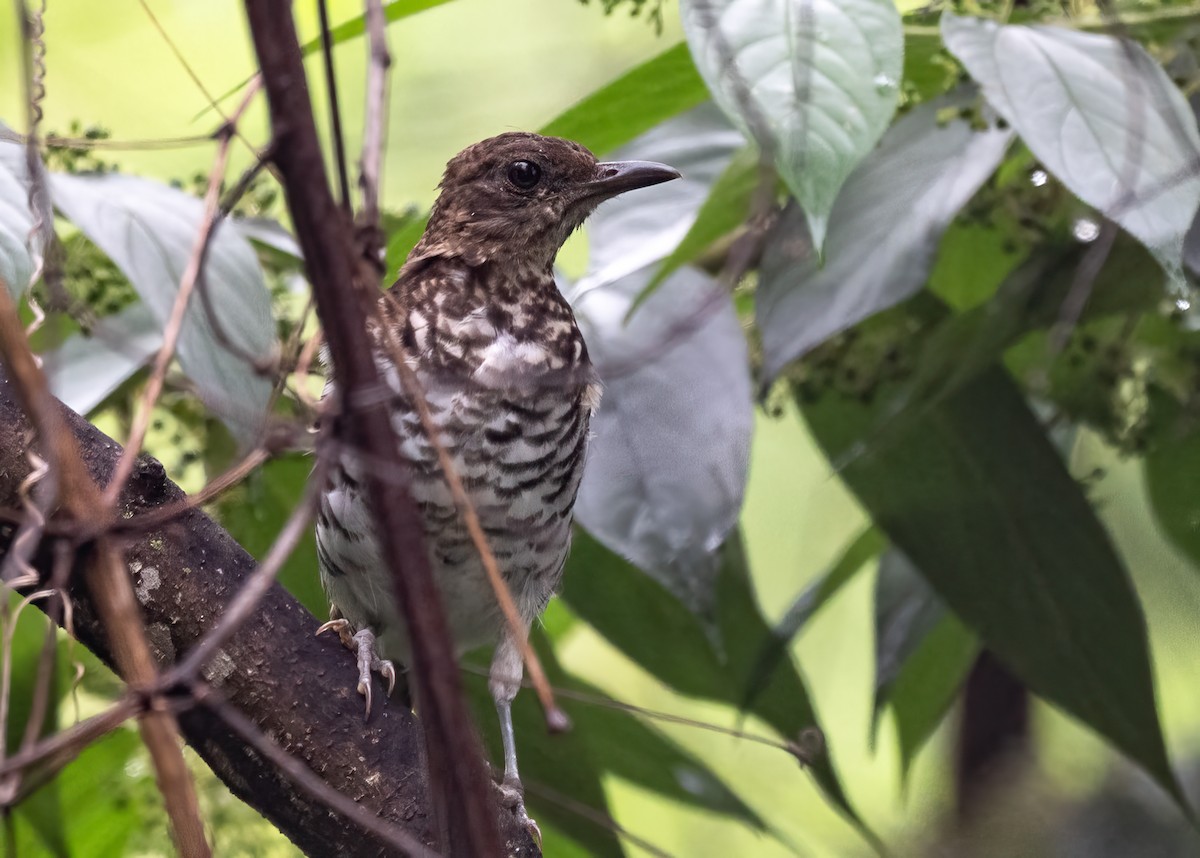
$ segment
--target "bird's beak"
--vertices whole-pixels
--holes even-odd
[[[597,178],[587,185],[589,196],[608,198],[627,191],[646,187],[681,178],[679,171],[669,166],[660,163],[645,161],[618,161],[597,163]]]

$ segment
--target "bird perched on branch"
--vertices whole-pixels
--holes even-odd
[[[679,178],[676,169],[650,162],[598,162],[587,149],[570,141],[527,133],[506,133],[470,146],[449,162],[426,231],[380,304],[370,331],[377,361],[391,390],[392,422],[422,516],[429,557],[459,651],[497,642],[488,683],[499,714],[505,759],[503,790],[525,821],[510,709],[523,675],[519,643],[507,624],[413,400],[392,357],[400,353],[420,384],[440,441],[464,486],[519,613],[522,636],[545,607],[560,580],[569,548],[573,507],[583,470],[590,420],[601,391],[570,306],[556,287],[552,265],[563,242],[602,201],[624,192]],[[373,521],[362,486],[364,462],[343,454],[321,498],[316,529],[321,578],[332,605],[330,627],[357,653],[360,691],[370,712],[372,670],[395,685],[397,669],[389,659],[407,662],[411,648],[373,532]]]

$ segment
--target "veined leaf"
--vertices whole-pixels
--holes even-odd
[[[166,325],[204,215],[201,201],[181,191],[150,180],[113,173],[101,175],[52,175],[50,185],[55,205],[122,270],[160,326]],[[177,348],[180,365],[197,387],[201,397],[242,442],[250,441],[261,427],[272,383],[221,341],[197,291],[189,302]],[[211,240],[205,267],[205,281],[212,311],[224,336],[241,351],[259,360],[270,358],[277,346],[269,296],[253,248],[235,229],[223,224]]]
[[[162,344],[161,326],[144,303],[138,302],[113,315],[99,319],[90,337],[76,333],[56,349],[43,355],[43,365],[53,393],[74,411],[86,415],[99,405],[115,390],[149,361]]]
[[[739,534],[735,533],[726,544],[717,583],[716,611],[722,648],[719,652],[705,626],[663,587],[582,532],[577,533],[564,578],[563,596],[577,615],[643,668],[680,693],[735,705],[741,701],[743,684],[770,630],[758,607]],[[802,742],[812,732],[823,736],[803,675],[790,657],[780,660],[750,710],[788,740]],[[823,742],[805,765],[830,802],[878,849],[878,841],[853,808],[841,786],[829,749]],[[612,593],[622,593],[620,600],[611,598]]]
[[[698,615],[711,619],[718,562],[716,553],[739,516],[748,472],[753,420],[753,400],[745,337],[728,292],[719,284],[693,268],[672,275],[626,326],[625,322],[633,299],[643,291],[650,270],[575,296],[572,303],[605,391],[592,424],[594,434],[576,507],[578,520],[601,541],[660,581]]]
[[[840,475],[897,547],[904,551],[954,613],[1034,692],[1074,715],[1147,770],[1183,807],[1187,806],[1169,763],[1159,721],[1144,616],[1127,572],[1096,515],[1007,374],[993,367],[888,433],[887,439],[846,463]],[[800,405],[816,439],[834,462],[869,439],[889,396],[878,390],[870,405],[857,396],[830,391]]]
[[[911,296],[925,284],[943,230],[999,164],[1012,133],[992,127],[977,132],[962,118],[939,122],[939,110],[967,105],[974,95],[968,90],[963,90],[924,105],[899,120],[846,183],[831,214],[823,268],[811,249],[800,212],[793,208],[784,213],[767,244],[756,295],[758,324],[762,334],[765,378],[773,379],[787,364],[836,333]]]
[[[1115,37],[1048,26],[998,25],[993,21],[943,14],[941,26],[945,43],[983,88],[989,102],[1012,125],[1035,156],[1080,199],[1102,212],[1144,243],[1173,278],[1181,283],[1183,240],[1200,204],[1200,133],[1186,99],[1141,45]]]
[[[823,246],[829,216],[842,183],[883,134],[895,110],[903,62],[902,20],[892,0],[681,0],[681,10],[686,36],[698,69],[724,112],[773,162],[804,209],[817,251]]]
[[[16,143],[0,141],[0,275],[14,299],[20,297],[31,284],[31,279],[37,266],[36,257],[40,251],[31,246],[31,233],[34,222],[28,199],[28,187],[25,180],[26,173],[24,148]]]
[[[818,612],[869,562],[882,552],[886,546],[886,540],[876,528],[868,527],[851,542],[828,570],[805,589],[794,601],[762,646],[746,683],[746,690],[740,707],[746,710],[750,708],[781,660],[787,656],[788,647],[813,616]]]
[[[751,146],[738,152],[715,181],[688,231],[673,251],[664,259],[649,282],[635,300],[629,312],[631,316],[653,292],[674,272],[684,265],[692,262],[711,245],[723,237],[732,233],[745,223],[754,194],[764,179],[775,185],[774,176],[764,177],[757,153]]]

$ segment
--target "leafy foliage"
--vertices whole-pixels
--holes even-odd
[[[547,738],[533,695],[522,694],[514,711],[531,806],[546,829],[549,854],[624,855],[617,833],[571,809],[571,800],[604,817],[617,781],[764,833],[778,826],[715,767],[636,715],[590,703],[604,682],[564,656],[585,624],[665,688],[759,720],[796,753],[828,802],[874,845],[874,824],[850,801],[860,774],[833,765],[849,754],[831,744],[792,644],[880,557],[869,626],[846,629],[846,640],[875,638],[872,725],[891,715],[904,777],[952,708],[977,653],[986,646],[1037,696],[1067,712],[1137,764],[1186,809],[1162,732],[1147,626],[1155,624],[1132,581],[1148,573],[1116,547],[1061,437],[1093,436],[1139,464],[1161,534],[1200,568],[1200,343],[1190,281],[1200,254],[1200,134],[1189,98],[1200,84],[1193,9],[1149,2],[1109,32],[1051,2],[1006,4],[1005,21],[978,18],[981,3],[951,3],[944,14],[883,0],[680,0],[685,43],[669,44],[546,123],[543,132],[574,138],[605,157],[659,160],[680,168],[684,179],[605,204],[590,221],[587,272],[563,282],[605,386],[577,513],[581,529],[538,650],[573,719],[575,733]],[[58,394],[73,407],[122,426],[159,342],[199,223],[204,174],[173,185],[124,174],[90,147],[57,143],[47,151],[72,317],[50,322],[39,343]],[[319,381],[290,372],[265,377],[226,347],[227,338],[267,364],[312,332],[300,257],[271,178],[263,176],[211,244],[206,281],[217,323],[193,300],[164,404],[169,426],[149,442],[175,474],[220,474],[269,419],[305,418]],[[826,462],[871,519],[813,582],[760,562],[740,537],[755,425],[785,399],[795,402]],[[56,854],[102,854],[130,843],[138,818],[128,782],[90,799],[81,793],[81,764],[119,773],[135,757],[130,733],[99,743],[15,812],[17,839]],[[257,557],[266,553],[309,478],[311,457],[289,449],[213,504],[228,529]],[[0,141],[0,273],[13,293],[46,303],[46,283],[31,283],[44,249],[31,240],[22,147]],[[310,535],[282,569],[281,580],[318,616],[325,612]],[[425,227],[416,203],[384,216],[388,271],[397,270]],[[26,688],[40,636],[23,623],[14,644],[15,688]],[[758,602],[756,580],[771,574],[797,595],[778,620]],[[663,3],[602,0],[604,9],[662,21]],[[390,22],[444,5],[445,0],[400,0],[383,5]],[[498,748],[483,680],[469,684],[493,756]],[[332,30],[337,45],[364,34],[360,16]],[[69,801],[93,827],[52,823]],[[100,142],[108,132],[77,123],[71,134]],[[756,388],[768,413],[755,418]]]

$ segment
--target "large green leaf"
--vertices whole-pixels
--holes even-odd
[[[1148,495],[1157,520],[1167,536],[1175,546],[1187,554],[1196,566],[1200,568],[1200,478],[1200,434],[1194,430],[1182,436],[1170,430],[1145,458],[1143,464]]]
[[[827,604],[858,572],[886,548],[886,540],[876,528],[868,527],[849,544],[829,569],[798,595],[783,617],[771,631],[769,638],[763,643],[746,683],[745,695],[740,707],[749,710],[781,661],[787,657],[788,648],[792,641],[806,626],[809,620]]]
[[[31,243],[31,233],[34,221],[31,215],[26,181],[25,148],[17,143],[0,140],[0,275],[13,298],[20,297],[29,286],[36,266],[36,254]],[[5,130],[0,124],[0,131]]]
[[[214,325],[197,290],[190,299],[176,349],[181,367],[196,386],[201,397],[244,443],[254,438],[262,423],[272,387],[270,380],[257,372],[245,356],[266,362],[278,348],[269,294],[253,248],[234,228],[219,227],[209,245],[204,274]],[[160,326],[167,324],[203,218],[202,201],[170,186],[142,178],[112,173],[92,175],[52,174],[50,186],[55,205],[122,270]],[[223,336],[237,348],[227,348]]]
[[[982,86],[989,102],[1015,129],[1040,162],[1082,200],[1104,213],[1144,243],[1173,277],[1180,278],[1183,240],[1200,203],[1200,177],[1194,167],[1200,155],[1200,132],[1186,99],[1153,58],[1138,44],[1112,36],[1046,26],[998,26],[995,22],[945,13],[941,25],[945,44]]]
[[[80,332],[72,335],[57,348],[42,355],[44,368],[53,394],[73,410],[86,415],[99,405],[115,390],[149,361],[162,344],[161,327],[144,303],[138,302],[112,315],[99,319],[88,336]]]
[[[889,433],[887,440],[848,460],[840,475],[897,547],[904,551],[956,615],[1033,691],[1080,719],[1147,770],[1182,806],[1185,802],[1169,763],[1157,712],[1145,622],[1136,592],[1103,526],[1011,380],[1002,370],[991,368]],[[840,460],[874,431],[886,393],[867,401],[831,388],[798,395],[812,433],[831,460]]]
[[[978,652],[976,639],[943,604],[907,558],[895,549],[890,549],[880,563],[876,587],[875,609],[876,625],[876,685],[872,732],[877,732],[879,718],[885,706],[893,712],[899,746],[902,779],[906,779],[915,756],[948,712]]]
[[[591,426],[594,434],[576,506],[577,519],[596,537],[669,588],[690,610],[712,623],[720,545],[738,520],[748,474],[753,421],[753,399],[745,335],[725,287],[692,268],[676,272],[626,325],[625,320],[635,297],[644,290],[650,269],[574,297],[572,302],[605,392]]]
[[[629,311],[630,315],[673,273],[681,267],[692,262],[718,240],[733,233],[745,224],[754,195],[764,178],[757,153],[751,146],[736,153],[725,169],[716,179],[687,232],[676,247],[662,262]],[[774,184],[774,175],[765,179]]]
[[[58,789],[61,807],[68,809],[65,813],[35,821],[25,817],[22,808],[18,808],[18,842],[29,846],[20,855],[46,854],[36,848],[42,844],[22,835],[24,826],[50,825],[58,828],[66,845],[64,854],[72,856],[115,856],[124,854],[129,840],[144,824],[143,807],[155,797],[149,772],[136,778],[126,771],[126,765],[139,749],[139,741],[132,727],[117,731],[91,744],[47,786],[41,790]],[[35,792],[30,812],[42,812]]]
[[[569,138],[582,143],[598,154],[608,153],[669,118],[698,105],[708,99],[708,92],[694,66],[685,44],[679,44],[643,63],[585,98],[540,129],[543,134]]]
[[[685,32],[695,63],[721,108],[774,163],[804,209],[816,249],[822,248],[830,212],[842,183],[883,134],[895,110],[903,58],[902,20],[892,0],[682,0],[681,9]]]
[[[938,118],[945,109],[961,109],[975,97],[969,87],[919,107],[898,120],[847,181],[830,216],[824,266],[813,253],[801,213],[794,208],[786,211],[767,242],[756,298],[767,378],[774,377],[785,365],[838,332],[915,294],[925,283],[944,229],[996,168],[1011,140],[1011,132],[991,126],[977,131],[962,117],[944,121]]]
[[[716,649],[703,624],[660,585],[580,531],[576,538],[565,575],[563,594],[572,610],[643,668],[680,693],[738,706],[744,697],[744,684],[770,630],[758,607],[746,566],[740,538],[736,534],[728,541],[717,585],[717,615],[723,652]],[[781,659],[751,710],[788,740],[798,741],[820,727],[803,677],[791,659]],[[874,844],[874,837],[850,804],[837,777],[827,746],[810,760],[807,768],[833,805]]]
[[[21,747],[28,725],[35,687],[41,680],[41,657],[46,642],[47,618],[34,607],[26,606],[19,615],[9,643],[8,657],[11,665],[11,678],[6,736],[6,747],[11,754]],[[18,805],[18,813],[35,831],[45,849],[54,856],[67,856],[69,852],[61,821],[62,805],[58,781],[51,781],[24,798]],[[57,729],[58,703],[63,680],[58,657],[51,661],[48,694],[48,709],[36,737],[44,737]],[[14,612],[22,600],[18,594],[5,593],[3,597],[9,599],[9,610]],[[37,771],[29,773],[37,778]]]

